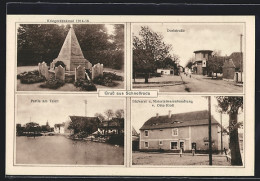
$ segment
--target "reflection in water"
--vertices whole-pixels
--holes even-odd
[[[72,140],[60,135],[61,136],[42,136],[34,138],[32,137],[16,136],[16,164],[62,164],[97,165],[123,165],[124,161],[124,151],[123,147],[118,147],[104,143],[100,143],[88,141],[76,141]]]

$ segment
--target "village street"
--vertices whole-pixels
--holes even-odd
[[[187,76],[182,73],[181,72],[180,76],[174,76],[170,75],[166,76],[150,78],[149,80],[149,84],[147,84],[143,83],[145,79],[136,79],[136,83],[133,84],[133,88],[144,89],[150,88],[151,89],[159,89],[160,92],[215,92],[224,93],[222,92],[229,93],[242,93],[243,91],[243,87],[241,86],[237,86],[234,82],[230,81],[211,79],[211,77],[207,77],[202,75],[198,75],[192,74],[191,77]]]
[[[132,157],[132,164],[135,165],[185,165],[208,165],[209,163],[209,158],[207,154],[191,156],[193,155],[190,153],[184,153],[180,158],[179,154],[173,153],[157,153],[137,152],[133,152]],[[230,166],[230,162],[227,161],[225,156],[217,155],[213,155],[213,165],[215,165]]]

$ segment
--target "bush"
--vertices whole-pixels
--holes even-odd
[[[74,83],[75,80],[75,76],[73,75],[65,75],[65,83]]]
[[[95,85],[90,81],[86,79],[81,79],[77,80],[74,84],[76,87],[80,87],[80,90],[85,91],[96,91],[97,89]]]
[[[111,136],[108,141],[108,143],[113,144],[114,144],[122,146],[124,145],[124,134],[114,134],[116,135],[111,135]]]
[[[112,77],[106,77],[102,76],[104,77],[99,76],[99,77],[94,78],[93,81],[96,85],[97,84],[109,87],[114,87],[118,85],[118,83],[112,81],[114,80],[110,78]]]
[[[40,85],[40,87],[45,88],[54,89],[58,89],[58,88],[63,86],[65,83],[64,81],[57,79],[52,78],[48,80],[45,82],[46,83]]]
[[[104,78],[106,78],[106,77],[110,79],[119,81],[123,81],[123,77],[115,74],[115,73],[108,72],[104,72],[103,75]]]
[[[39,75],[39,71],[37,70],[34,71],[24,72],[17,75],[17,79],[20,79],[21,83],[26,84],[30,84],[37,83],[45,81],[45,77],[41,75]]]

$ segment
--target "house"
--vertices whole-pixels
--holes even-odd
[[[140,129],[140,143],[139,147],[141,151],[156,151],[160,150],[171,151],[178,151],[181,149],[184,151],[189,151],[193,148],[197,151],[204,151],[208,150],[209,146],[208,131],[208,111],[207,110],[203,111],[189,112],[185,113],[173,114],[169,111],[168,115],[159,116],[159,113],[154,117],[152,117],[144,123],[144,124]],[[211,128],[212,132],[212,149],[215,151],[221,150],[221,125],[211,115],[211,120],[212,124]],[[224,134],[223,139],[223,146],[228,149],[228,136]]]
[[[65,123],[64,122],[60,124],[55,124],[54,127],[54,133],[60,134],[64,134],[65,132],[65,128],[64,130],[65,126]]]
[[[68,131],[73,132],[73,134],[78,134],[76,133],[84,132],[88,134],[91,134],[97,131],[98,130],[98,126],[100,122],[99,118],[98,117],[94,117],[78,116],[69,116],[69,121],[68,121],[70,126],[69,127]]]
[[[56,124],[54,124],[54,131],[53,129],[54,133],[59,134],[72,134],[73,132],[72,130],[68,129],[70,122],[70,120],[67,121],[62,123]]]
[[[241,74],[243,71],[243,53],[239,52],[233,52],[225,61],[223,67],[223,79],[231,79],[237,82],[242,82],[242,78]]]
[[[213,51],[211,50],[196,50],[198,51],[194,51],[195,55],[195,60],[194,60],[192,68],[194,73],[196,74],[203,75],[207,75],[207,61],[211,58],[212,54]]]
[[[124,132],[124,118],[113,118],[110,120],[105,120],[101,122],[98,126],[98,130],[101,134],[105,136],[115,134],[123,134]]]
[[[157,71],[157,73],[160,73],[162,75],[174,75],[174,68],[158,68]]]
[[[180,66],[178,66],[180,74],[182,72],[184,72],[184,67]]]

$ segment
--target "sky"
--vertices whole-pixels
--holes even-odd
[[[124,109],[124,99],[119,99],[97,98],[96,96],[68,95],[17,95],[17,116],[16,123],[21,123],[22,125],[27,123],[31,121],[38,123],[41,125],[45,125],[48,120],[50,126],[54,126],[54,124],[61,123],[67,121],[69,116],[85,116],[85,105],[84,100],[87,100],[87,116],[93,117],[95,113],[102,113],[104,116],[104,112],[108,109],[112,109],[114,112],[119,109]],[[50,100],[59,100],[55,103],[51,103]],[[40,100],[41,102],[32,102],[32,100]],[[48,100],[46,103],[42,102],[44,100]]]
[[[131,107],[132,113],[132,125],[139,134],[139,130],[146,121],[152,117],[156,116],[156,113],[160,113],[158,114],[162,116],[164,115],[168,115],[169,111],[170,110],[172,114],[182,113],[189,112],[197,111],[208,110],[208,101],[205,97],[199,96],[168,96],[166,97],[160,96],[160,98],[155,98],[151,100],[185,100],[190,103],[174,103],[174,107],[159,107],[155,104],[154,103],[155,107],[151,106],[153,105],[149,103],[134,103],[132,100],[132,109]],[[211,102],[211,113],[216,120],[220,123],[220,113],[217,112],[217,102],[216,98],[212,95]],[[225,128],[226,127],[228,126],[229,116],[226,114],[222,114],[222,124]],[[243,119],[244,115],[242,111],[238,116],[238,121],[243,121]],[[141,99],[144,100],[150,100],[148,99]],[[239,130],[240,132],[243,130]]]
[[[193,51],[206,49],[207,50],[220,50],[222,56],[229,55],[233,52],[240,52],[240,34],[244,34],[244,27],[243,23],[163,23],[143,24],[133,24],[133,34],[137,37],[142,26],[149,26],[153,31],[161,33],[164,37],[164,43],[171,44],[173,48],[171,53],[177,54],[180,58],[180,65],[185,66],[189,59],[194,55]],[[184,30],[184,32],[171,32],[167,30]]]

